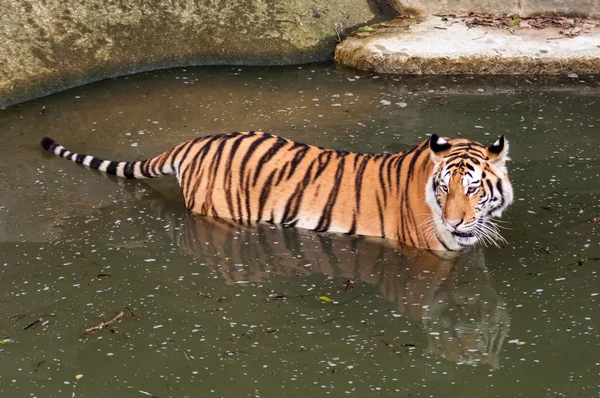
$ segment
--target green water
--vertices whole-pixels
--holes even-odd
[[[0,338],[13,340],[0,346],[0,397],[306,397],[310,396],[493,397],[600,397],[599,293],[600,223],[592,220],[600,215],[600,88],[598,79],[467,78],[393,77],[317,65],[298,68],[190,68],[150,73],[99,82],[0,111]],[[174,179],[124,183],[42,152],[37,141],[45,134],[74,150],[114,159],[139,159],[155,155],[177,143],[199,135],[259,129],[319,146],[366,151],[406,150],[432,133],[468,137],[488,144],[505,133],[511,144],[510,172],[517,200],[506,216],[505,245],[472,250],[457,259],[443,261],[401,249],[386,241],[263,226],[238,227],[187,214]],[[104,330],[85,335],[85,329],[110,319],[121,310],[125,315]]]

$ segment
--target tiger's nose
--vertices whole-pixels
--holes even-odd
[[[450,227],[456,230],[463,222],[463,220],[458,221],[454,220],[446,220],[445,223]]]

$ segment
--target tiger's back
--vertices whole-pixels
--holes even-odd
[[[188,145],[174,157],[179,157],[179,176],[187,207],[195,213],[239,220],[264,221],[320,231],[353,233],[399,239],[400,226],[390,216],[389,204],[402,199],[393,192],[402,193],[403,189],[390,189],[402,180],[397,163],[404,160],[404,156],[396,154],[369,154],[330,150],[303,144],[261,132],[250,132],[206,137]],[[383,178],[372,179],[375,174]]]

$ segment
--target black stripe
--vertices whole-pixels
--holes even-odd
[[[131,179],[135,178],[134,175],[134,167],[136,162],[127,162],[124,167],[123,172],[125,178]]]
[[[252,221],[252,215],[250,199],[250,193],[248,189],[247,188],[244,192],[245,196],[245,202],[247,213],[246,218],[248,222],[248,225],[251,225],[249,221]],[[246,179],[246,185],[244,186],[248,187],[250,183],[250,176],[249,173]],[[244,181],[240,181],[241,184]]]
[[[363,156],[363,155],[359,153],[355,153],[353,166],[354,166],[354,170],[356,170],[359,158]]]
[[[502,180],[499,179],[496,184],[496,187],[499,192],[499,194],[501,201],[499,205],[499,207],[503,207],[505,202],[503,185],[502,184]]]
[[[360,210],[362,190],[362,184],[365,170],[370,158],[369,155],[365,155],[355,175],[355,192],[356,210],[357,214]]]
[[[277,140],[267,152],[259,159],[256,170],[254,175],[253,186],[256,186],[261,171],[264,165],[275,156],[275,154],[287,144],[287,140],[277,136]]]
[[[410,203],[408,199],[410,191],[409,187],[413,177],[415,166],[419,157],[424,153],[426,147],[421,147],[416,150],[414,155],[409,165],[407,172],[407,179],[406,177],[405,187],[402,199],[403,205],[405,211],[403,215],[405,219],[408,219],[406,223],[408,224],[410,222],[415,232],[420,243],[421,239],[421,235],[417,229]],[[406,240],[406,236],[405,232],[408,232],[408,225],[405,225],[405,228],[403,228],[403,242],[407,242],[412,246],[418,246],[414,240],[412,235],[408,233],[408,241]],[[419,247],[423,247],[422,243]]]
[[[167,162],[172,151],[171,149],[169,152],[164,153],[160,155],[159,156],[158,164],[155,167],[159,174],[163,174],[163,170],[164,166]]]
[[[400,190],[402,171],[403,166],[404,162],[407,157],[412,151],[408,152],[402,154],[397,160],[397,165],[395,169],[397,174],[396,175],[396,182],[397,190],[401,191]],[[399,218],[397,235],[398,239],[402,241],[403,238],[399,238],[404,235],[404,216],[402,210],[402,200],[407,193],[405,192],[401,192],[401,197],[399,206],[400,212]]]
[[[208,195],[210,195],[208,202],[212,208],[213,203],[212,200],[212,196],[214,189],[215,180],[220,163],[222,155],[223,149],[227,142],[227,140],[233,138],[230,136],[221,135],[221,141],[218,146],[213,157],[208,173],[208,181],[206,193]],[[189,191],[192,197],[190,208],[194,208],[195,204],[195,195],[203,179],[201,177],[196,179],[191,190]],[[202,155],[199,163],[197,168],[201,168],[203,162],[209,151],[210,150],[206,150],[204,154]],[[213,140],[210,144],[212,145]]]
[[[243,140],[252,137],[252,135],[238,135],[239,138],[236,139],[232,145],[229,151],[228,157],[228,161],[226,166],[224,180],[225,196],[227,203],[228,209],[232,218],[236,218],[235,214],[235,210],[233,205],[232,194],[232,164],[235,156]],[[238,206],[239,213],[239,217],[241,217],[241,206]]]
[[[115,161],[110,161],[109,165],[107,167],[106,173],[113,175],[117,175],[117,168],[119,164],[119,162]]]
[[[345,159],[343,156],[339,161],[335,177],[335,182],[333,187],[330,193],[327,201],[318,224],[315,230],[320,232],[324,232],[328,230],[330,226],[333,209],[335,205],[337,198],[339,194],[339,188],[340,188],[344,171]]]
[[[381,235],[380,235],[383,239],[385,236],[385,227],[383,211],[380,199],[379,200],[379,196],[376,196],[376,200],[378,209],[379,219],[381,231]]]
[[[279,174],[275,183],[275,186],[279,185],[283,178],[287,169],[289,162],[286,162],[282,168],[280,168]]]
[[[316,173],[314,179],[315,180],[318,178],[327,167],[332,157],[333,152],[329,151],[327,151],[320,154],[317,159],[318,161],[318,165]],[[326,160],[322,159],[322,157],[326,157]]]
[[[163,170],[165,164],[169,164],[169,165],[173,170],[175,160],[177,156],[183,149],[187,145],[182,144],[177,147],[171,149],[167,152],[163,153],[163,157],[155,169],[155,170],[159,170],[155,173],[158,175],[164,175]],[[150,164],[148,163],[147,169],[144,171],[144,164],[141,165],[141,171],[143,175],[152,176],[149,169]],[[179,170],[175,171],[178,173]]]
[[[242,220],[243,218],[242,208],[241,197],[241,190],[239,187],[239,183],[236,197],[237,201],[238,214],[237,217],[234,215],[232,215],[232,218],[239,220]]]
[[[350,229],[347,233],[347,234],[352,235],[356,233],[357,221],[357,216],[356,211],[353,215],[353,219],[352,224]]]
[[[150,178],[153,176],[150,172],[149,170],[149,166],[150,160],[148,159],[143,161],[142,161],[140,165],[140,170],[142,175],[148,178]]]
[[[273,170],[267,179],[264,185],[259,198],[259,204],[258,219],[261,220],[263,219],[262,215],[263,213],[264,207],[269,196],[274,176],[277,171],[278,170]]]
[[[244,174],[250,158],[254,153],[258,147],[260,145],[272,137],[264,134],[251,143],[244,156],[241,163],[239,176],[242,189],[247,191],[249,187],[250,179],[247,179],[247,185],[243,185],[244,179]]]
[[[184,191],[184,196],[187,201],[193,193],[191,190],[191,183],[193,178],[195,174],[200,168],[202,163],[209,152],[214,142],[223,136],[218,135],[210,136],[207,141],[203,143],[203,145],[195,154],[192,160],[185,169],[182,173],[181,178],[181,186]]]
[[[384,158],[381,163],[378,174],[380,186],[381,186],[384,201],[384,205],[388,204],[387,203],[387,198],[386,183],[385,183],[383,170],[384,170],[386,160],[389,160],[386,158]]]
[[[486,184],[489,190],[491,197],[492,201],[494,198],[494,192],[492,182],[490,180],[486,180]]]
[[[182,144],[177,147],[172,153],[172,161],[174,162],[181,151],[185,148],[188,148],[186,153],[183,157],[182,155],[181,163],[186,158],[187,154],[191,148],[193,144],[197,142],[198,140],[197,138],[189,143],[191,145],[187,146],[186,144]]]
[[[450,163],[458,159],[467,160],[469,160],[476,164],[478,164],[478,160],[484,160],[483,156],[477,156],[474,154],[457,154],[455,155],[449,155],[445,157],[446,161]]]
[[[454,251],[441,239],[437,233],[436,232],[436,237],[438,241],[439,242],[440,242],[446,251]]]
[[[391,191],[392,185],[392,166],[394,162],[395,159],[394,158],[390,156],[390,161],[388,161],[387,172],[387,177],[388,185]]]
[[[211,166],[209,170],[209,179],[206,191],[206,194],[210,196],[209,201],[212,207],[213,201],[214,185],[215,187],[216,180],[221,163],[224,148],[228,141],[229,140],[237,136],[229,134],[223,137],[223,138],[216,150],[216,158],[211,162]],[[196,192],[202,179],[199,179],[195,182],[194,187],[192,192]]]
[[[180,170],[182,166],[183,168],[183,163],[187,158],[190,152],[194,145],[200,141],[204,140],[207,137],[199,137],[187,143],[188,144],[183,144],[180,149],[186,148],[185,152],[182,156],[180,164]],[[186,169],[182,170],[180,177],[180,185],[183,189],[184,174],[188,168],[187,166]],[[150,164],[149,167],[154,174],[162,174],[162,171],[155,171],[158,169]],[[154,158],[150,160],[151,164],[156,158]]]
[[[287,180],[289,180],[295,172],[296,167],[299,165],[306,155],[309,149],[309,147],[305,145],[303,146],[299,146],[300,149],[297,151],[290,165],[290,169],[287,178]],[[295,146],[295,144],[292,148],[292,150]]]
[[[316,160],[313,160],[309,166],[301,182],[297,188],[287,202],[284,211],[284,213],[280,222],[280,223],[284,225],[289,224],[293,222],[295,224],[297,220],[294,220],[297,216],[301,203],[306,187],[308,186],[311,180],[312,176],[312,170]]]
[[[98,169],[102,163],[103,161],[102,159],[94,157],[91,161],[90,163],[90,167],[95,168],[93,169]]]

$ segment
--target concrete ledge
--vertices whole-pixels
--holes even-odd
[[[594,21],[587,22],[585,31],[580,32],[578,36],[570,38],[561,35],[561,28],[555,27],[540,29],[502,29],[492,26],[468,26],[463,20],[452,18],[428,17],[424,19],[401,19],[390,23],[377,25],[367,31],[362,29],[347,38],[336,48],[335,59],[338,63],[360,69],[388,73],[411,74],[534,74],[553,75],[573,73],[584,74],[595,74],[600,72],[600,24]]]
[[[498,14],[503,13],[516,13],[522,17],[526,17],[545,14],[594,17],[600,16],[600,0],[440,0],[390,0],[393,5],[399,9],[408,9],[429,14],[453,14],[486,13]]]

